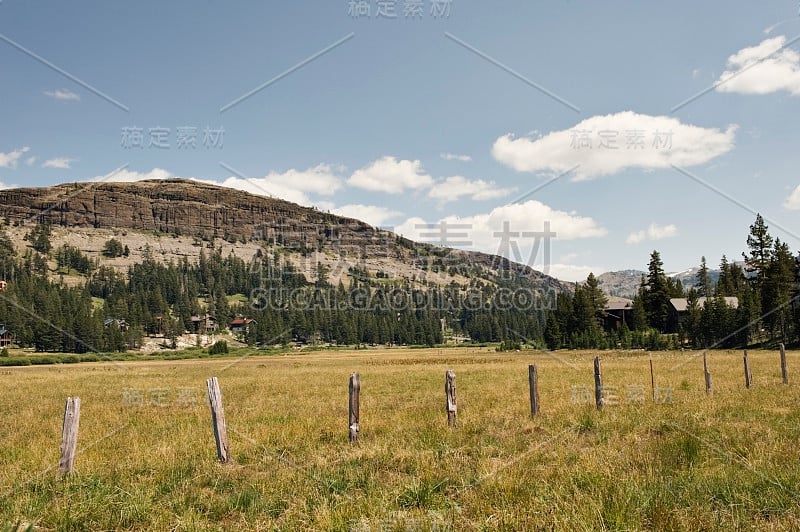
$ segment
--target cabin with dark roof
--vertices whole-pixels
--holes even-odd
[[[669,321],[671,325],[671,329],[677,330],[678,327],[688,314],[688,298],[670,298],[670,314]],[[726,305],[732,309],[737,309],[739,302],[737,297],[724,297]],[[713,302],[715,298],[697,297],[697,309],[702,311],[707,300]]]
[[[622,298],[610,298],[604,308],[603,320],[605,330],[616,330],[620,328],[624,325],[629,328],[631,327],[631,316],[633,308],[633,300]]]
[[[13,341],[13,334],[7,330],[4,324],[0,324],[0,348],[10,346]]]
[[[191,320],[193,331],[191,332],[209,334],[215,332],[217,329],[217,323],[214,317],[207,313],[205,316],[201,316],[197,315],[191,316]]]

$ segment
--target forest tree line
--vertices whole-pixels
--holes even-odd
[[[659,349],[685,347],[702,348],[726,348],[773,344],[779,342],[788,344],[800,342],[800,257],[794,255],[786,242],[772,236],[762,216],[758,214],[746,239],[747,250],[742,253],[743,267],[722,255],[719,267],[719,277],[716,283],[712,283],[706,258],[702,257],[694,285],[686,290],[680,280],[671,278],[665,274],[660,253],[654,250],[650,256],[647,273],[642,276],[637,294],[633,300],[625,322],[620,324],[608,319],[607,298],[600,288],[594,275],[590,274],[585,282],[575,286],[574,293],[559,297],[557,310],[548,316],[543,337],[549,348],[633,348]],[[678,312],[669,301],[673,298],[686,298],[686,312]],[[737,298],[733,306],[727,298]]]
[[[771,236],[760,214],[750,228],[742,267],[722,256],[718,281],[712,284],[704,256],[695,286],[686,290],[681,282],[666,275],[659,252],[654,250],[623,324],[612,322],[606,309],[607,299],[593,274],[570,290],[524,304],[499,304],[504,293],[529,293],[534,285],[525,279],[504,275],[471,279],[468,287],[456,284],[423,286],[351,266],[345,280],[330,281],[328,268],[318,263],[314,279],[309,280],[292,266],[276,243],[248,263],[233,254],[223,256],[220,249],[202,250],[197,261],[157,262],[146,249],[143,260],[121,273],[69,245],[53,248],[49,226],[37,225],[25,236],[30,245],[18,254],[4,230],[0,226],[0,277],[10,283],[0,297],[0,320],[14,335],[16,344],[42,351],[81,352],[94,351],[122,351],[139,347],[146,335],[160,336],[174,346],[176,337],[196,327],[191,317],[212,315],[222,330],[238,315],[254,320],[242,339],[252,346],[292,343],[435,345],[443,342],[445,333],[479,342],[502,342],[506,345],[528,344],[551,348],[619,348],[734,347],[782,341],[788,344],[800,340],[800,307],[798,303],[799,262],[785,242]],[[111,238],[102,251],[106,257],[126,256],[131,252],[122,242]],[[687,298],[687,311],[679,316],[671,307],[670,298]],[[79,286],[67,286],[59,276],[80,274],[86,281]],[[725,297],[736,297],[739,305],[729,306]],[[48,261],[56,262],[52,272]]]

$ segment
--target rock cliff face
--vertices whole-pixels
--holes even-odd
[[[7,217],[13,222],[45,223],[65,227],[123,228],[208,237],[226,237],[251,238],[252,232],[261,227],[283,228],[290,231],[308,226],[345,225],[364,231],[370,229],[367,225],[296,205],[282,200],[262,197],[231,189],[185,180],[160,180],[129,183],[84,183],[66,184],[45,188],[25,188],[0,190],[0,217]]]
[[[369,254],[379,252],[394,261],[405,261],[422,250],[425,255],[442,255],[443,250],[432,245],[415,243],[391,233],[374,228],[360,221],[325,213],[278,199],[263,197],[232,189],[186,180],[153,180],[128,183],[73,183],[44,188],[24,188],[0,190],[0,219],[7,219],[14,225],[41,223],[64,227],[105,228],[150,231],[206,238],[223,238],[230,241],[260,240],[298,250],[329,249],[335,246],[337,252]],[[559,291],[566,287],[563,283],[528,267],[491,255],[470,251],[448,250],[448,254],[488,274],[502,270],[527,279],[542,288]]]

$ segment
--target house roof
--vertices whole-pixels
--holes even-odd
[[[631,309],[633,304],[633,300],[625,298],[613,296],[609,296],[605,306],[605,310],[622,310]]]
[[[0,326],[0,336],[4,336],[7,332],[7,329],[4,327]]]
[[[675,310],[679,312],[685,312],[688,308],[688,302],[687,298],[671,298],[670,302]],[[724,297],[726,304],[730,307],[734,309],[738,308],[738,297]],[[703,307],[707,299],[713,300],[715,298],[699,297],[697,299],[697,304],[698,308]]]

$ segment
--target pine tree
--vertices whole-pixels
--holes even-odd
[[[697,291],[697,295],[700,297],[709,297],[712,295],[711,286],[711,282],[705,256],[702,255],[700,267],[696,275]]]
[[[750,232],[747,238],[747,245],[749,249],[749,254],[742,253],[746,266],[746,271],[756,273],[757,284],[761,285],[771,260],[772,254],[773,239],[768,232],[768,227],[765,223],[761,215],[758,213],[754,224],[750,226]]]
[[[663,269],[663,263],[658,252],[655,249],[651,254],[648,267],[647,286],[647,290],[645,294],[644,303],[645,310],[647,314],[649,324],[660,331],[664,332],[666,328],[669,314],[669,294],[667,288],[666,276]]]

